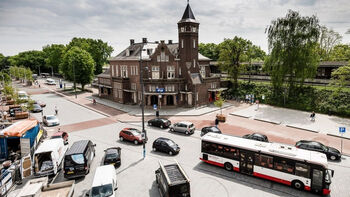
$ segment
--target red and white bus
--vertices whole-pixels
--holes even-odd
[[[285,184],[300,190],[304,189],[325,195],[330,193],[331,178],[334,174],[334,170],[329,170],[326,155],[322,153],[299,149],[293,146],[279,143],[270,143],[251,140],[233,136],[213,133],[209,133],[201,138],[201,151],[200,160],[210,164],[216,165],[224,168],[229,171],[235,171]]]

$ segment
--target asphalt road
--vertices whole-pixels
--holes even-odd
[[[118,146],[122,148],[122,164],[117,170],[117,175],[118,185],[117,196],[139,197],[142,196],[159,196],[155,179],[154,171],[158,168],[158,163],[159,159],[163,164],[173,163],[175,158],[180,163],[188,175],[191,181],[191,195],[195,197],[200,196],[211,197],[218,196],[222,197],[241,196],[250,197],[265,196],[269,197],[278,196],[293,197],[302,196],[306,196],[310,197],[315,195],[305,191],[299,191],[284,185],[234,172],[228,172],[221,168],[204,163],[199,160],[200,150],[200,144],[199,131],[190,136],[173,133],[160,129],[146,126],[149,141],[146,145],[146,159],[142,158],[142,145],[136,145],[126,142],[120,142],[118,138],[119,131],[123,128],[128,127],[133,127],[141,129],[141,123],[130,124],[120,123],[115,123],[73,132],[69,133],[69,147],[76,141],[84,139],[89,139],[96,143],[96,156],[91,167],[90,173],[84,178],[76,180],[76,185],[74,196],[82,196],[88,191],[91,186],[96,167],[100,165],[104,150],[109,147]],[[43,94],[41,95],[32,95],[33,98],[45,101],[47,104],[44,114],[54,112],[54,105],[59,106],[59,118],[62,125],[77,123],[82,121],[98,119],[104,116],[65,100],[64,98],[51,94]],[[338,197],[350,197],[350,188],[346,186],[350,179],[350,157],[344,157],[341,163],[337,163],[329,162],[330,168],[335,170],[335,174],[331,188],[332,191],[331,196]],[[152,142],[159,137],[166,137],[175,141],[181,148],[180,154],[174,156],[170,156],[164,153],[154,152],[151,150]],[[56,177],[55,182],[59,182],[64,180],[62,172]],[[33,116],[41,117],[40,113]]]

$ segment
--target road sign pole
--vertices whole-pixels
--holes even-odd
[[[341,134],[342,138],[341,139],[341,153],[342,155],[343,143],[343,131]]]

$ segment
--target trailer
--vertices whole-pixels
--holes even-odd
[[[44,132],[40,129],[40,125],[37,119],[28,119],[21,121],[17,122],[6,128],[0,131],[0,161],[8,159],[14,160],[15,158],[19,159],[22,156],[29,154],[33,154],[35,148],[39,141],[42,136],[42,132]]]
[[[72,197],[74,192],[75,184],[75,180],[66,181],[57,183],[53,183],[49,184],[48,181],[48,177],[44,177],[40,178],[29,180],[23,188],[18,190],[15,190],[8,195],[9,196],[24,197],[53,197],[51,196],[60,197]]]

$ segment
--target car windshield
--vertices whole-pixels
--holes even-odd
[[[135,131],[133,128],[132,130],[128,130],[135,136],[141,135],[141,131],[135,129]]]
[[[214,132],[220,132],[220,130],[219,129],[215,127],[211,127],[211,130]]]
[[[96,187],[92,187],[91,191],[92,197],[107,197],[112,195],[113,193],[113,191],[112,184],[108,184],[106,185],[98,186]]]
[[[55,118],[55,116],[47,116],[47,120],[54,120]]]
[[[106,154],[106,159],[109,160],[117,158],[117,153],[108,153],[110,154]]]
[[[71,155],[72,160],[76,163],[79,164],[84,164],[84,158],[83,154],[73,154],[75,155]]]
[[[192,124],[190,124],[189,127],[190,128],[194,127],[194,125]]]
[[[169,146],[176,146],[175,142],[172,141],[172,140],[168,140],[166,141]]]

